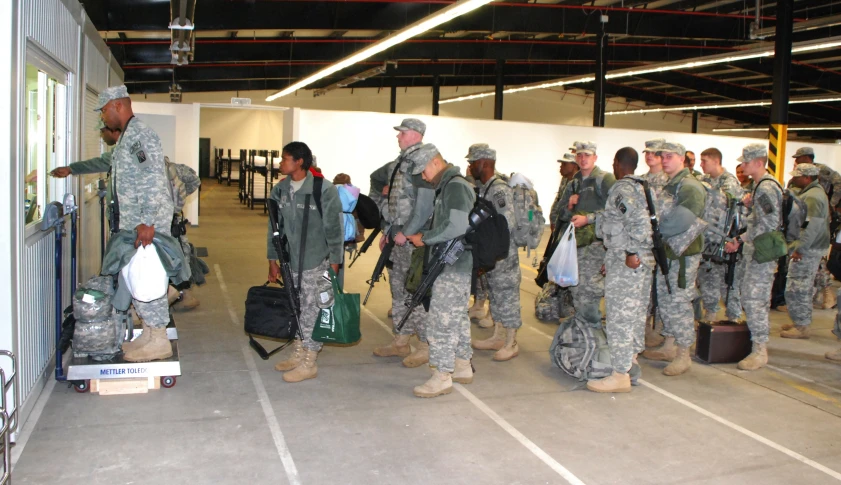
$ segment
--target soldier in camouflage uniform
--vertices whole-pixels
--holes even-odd
[[[691,175],[697,179],[701,179],[704,174],[700,172],[695,169],[696,156],[694,152],[690,150],[687,150],[685,156],[684,167],[689,169]]]
[[[507,258],[497,262],[493,270],[486,273],[490,302],[490,309],[494,322],[494,333],[490,338],[473,342],[473,348],[480,350],[497,350],[492,359],[496,361],[507,361],[517,356],[519,351],[516,336],[517,331],[521,326],[520,286],[521,278],[518,249],[511,237]],[[496,151],[488,147],[474,147],[468,152],[469,169],[474,178],[480,182],[479,196],[491,203],[499,214],[505,216],[511,233],[517,220],[514,211],[513,192],[507,183],[495,176]]]
[[[741,163],[736,166],[736,176],[739,181],[742,188],[745,193],[752,193],[755,185],[754,181],[744,173],[742,164]]]
[[[194,251],[187,237],[186,229],[189,222],[184,216],[183,209],[187,197],[199,189],[201,185],[201,180],[193,169],[183,164],[173,163],[165,156],[168,178],[174,206],[174,212],[172,224],[173,234],[178,233],[178,237],[185,255],[186,261],[190,263],[190,280],[178,286],[179,292],[177,299],[172,306],[174,311],[187,311],[195,308],[201,303],[195,296],[191,286],[204,284],[204,275],[200,263],[193,264],[194,260],[198,258],[194,255]]]
[[[269,197],[278,203],[277,219],[288,242],[289,262],[295,287],[299,290],[300,306],[299,322],[303,340],[295,339],[291,357],[275,365],[275,370],[283,372],[283,381],[294,383],[317,377],[317,356],[323,344],[311,338],[319,310],[318,297],[330,266],[337,275],[344,256],[344,242],[342,205],[336,188],[329,181],[322,179],[320,212],[313,197],[314,177],[310,170],[313,159],[311,150],[303,142],[292,142],[283,147],[281,154],[280,171],[285,177],[273,187]],[[268,281],[276,282],[280,273],[279,257],[273,243],[273,229],[269,223],[267,234],[267,257],[269,261]],[[304,212],[308,212],[303,260],[300,260]],[[309,197],[309,205],[304,204]]]
[[[669,179],[669,178],[662,169],[662,155],[659,151],[660,146],[665,143],[665,139],[653,139],[645,142],[645,147],[643,150],[644,160],[649,169],[647,173],[642,175],[641,178],[649,183],[652,194],[659,196]],[[649,314],[652,318],[652,325],[646,324],[645,333],[646,347],[656,347],[662,344],[664,339],[661,335],[663,328],[663,322],[659,315],[658,309],[652,307],[654,302],[652,298]],[[653,283],[656,287],[656,278]]]
[[[427,382],[414,388],[413,393],[419,397],[434,397],[452,392],[452,381],[466,384],[472,382],[473,375],[471,363],[472,351],[470,344],[470,324],[467,311],[473,262],[471,251],[464,251],[454,264],[446,266],[433,285],[429,311],[426,315],[427,335],[429,346],[429,363],[433,373]],[[474,187],[461,176],[458,168],[444,160],[434,145],[426,144],[409,155],[413,163],[413,174],[420,175],[435,188],[433,226],[406,237],[414,246],[420,248],[426,245],[434,246],[463,235],[469,227],[468,218],[475,201]]]
[[[557,161],[560,165],[561,180],[557,194],[551,208],[549,219],[551,231],[555,229],[556,222],[563,206],[562,197],[567,187],[579,169],[575,157],[572,153],[565,153],[561,159]]]
[[[391,255],[392,267],[389,271],[389,280],[392,296],[392,313],[394,322],[399,322],[407,310],[405,302],[409,296],[405,288],[406,279],[415,247],[408,243],[404,234],[416,234],[424,227],[432,213],[434,194],[434,190],[418,176],[414,174],[414,162],[411,156],[413,152],[421,147],[426,128],[425,123],[413,118],[407,118],[398,126],[393,128],[398,131],[397,139],[401,152],[397,159],[388,165],[389,183],[382,191],[385,197],[382,210],[385,225],[380,243],[381,250],[391,238],[395,243]],[[396,333],[391,343],[374,349],[373,354],[380,357],[396,356],[404,357],[403,364],[409,367],[415,367],[425,364],[429,358],[429,350],[424,327],[424,319],[415,311],[398,334]],[[419,341],[418,347],[413,353],[409,341],[412,334],[417,334]]]
[[[830,221],[838,217],[839,205],[841,201],[841,174],[824,164],[815,163],[814,151],[812,147],[800,147],[793,156],[795,165],[806,163],[815,165],[819,170],[818,184],[822,187],[828,198]],[[821,261],[815,280],[816,295],[815,299],[819,308],[828,309],[835,305],[837,300],[831,286],[831,276],[826,266],[827,261],[825,256]]]
[[[597,146],[591,142],[575,142],[576,157],[580,170],[566,188],[563,199],[568,202],[562,207],[559,219],[563,222],[569,222],[576,228],[577,252],[579,275],[579,285],[571,288],[576,317],[581,325],[600,328],[602,324],[600,302],[604,294],[604,277],[601,270],[604,263],[605,251],[603,243],[595,237],[595,219],[597,214],[604,210],[608,192],[615,182],[615,178],[612,173],[607,173],[595,166],[597,158],[596,152]]]
[[[788,269],[785,296],[788,312],[793,324],[785,326],[781,336],[785,338],[806,339],[810,336],[809,326],[812,320],[812,303],[815,275],[830,243],[829,230],[828,198],[818,183],[818,168],[811,164],[799,163],[792,172],[791,184],[801,189],[799,195],[807,207],[807,226],[801,230],[800,238],[789,245],[790,261]]]
[[[716,263],[710,260],[706,260],[702,262],[698,280],[705,312],[704,321],[715,321],[715,316],[718,311],[719,301],[724,299],[728,292],[728,288],[724,281],[726,265],[722,263]],[[701,167],[705,174],[701,180],[709,184],[714,190],[718,190],[737,200],[741,200],[744,192],[737,178],[722,167],[722,153],[717,148],[708,148],[701,153]],[[740,272],[741,266],[737,264],[734,279],[734,286],[729,292],[729,299],[726,305],[726,319],[733,321],[741,320],[742,309],[739,294],[739,289],[742,278]]]
[[[606,332],[613,370],[611,375],[602,379],[588,381],[587,389],[597,392],[629,392],[631,388],[630,370],[638,353],[644,350],[644,328],[648,314],[648,307],[655,265],[653,253],[651,222],[643,184],[648,184],[641,178],[633,175],[638,163],[638,154],[633,148],[627,147],[618,151],[614,159],[613,171],[617,181],[610,190],[604,212],[596,216],[596,234],[602,238],[607,249],[605,260],[606,278],[605,286]]]
[[[468,314],[471,320],[477,320],[480,328],[488,328],[493,326],[493,318],[490,314],[488,303],[489,298],[488,289],[488,284],[486,275],[482,274],[477,278],[474,290],[474,303],[469,310]],[[474,178],[468,169],[465,178],[474,185],[476,192],[480,188],[481,182]],[[488,148],[488,143],[478,143],[470,146],[468,152],[465,158],[469,157],[471,151],[481,148]]]
[[[664,323],[663,335],[665,340],[661,348],[644,351],[644,357],[652,360],[672,361],[662,372],[667,376],[679,375],[689,370],[691,363],[689,349],[695,342],[694,314],[691,302],[695,295],[695,284],[703,247],[703,223],[700,219],[704,211],[706,191],[699,181],[684,166],[685,149],[682,144],[666,142],[659,147],[663,157],[663,170],[670,178],[661,195],[674,202],[670,211],[662,211],[661,231],[666,243],[667,255],[670,261],[669,281],[671,293],[662,274],[658,271],[656,286],[660,315]]]
[[[743,148],[742,155],[738,160],[742,162],[744,173],[752,178],[756,183],[754,192],[743,197],[743,203],[752,210],[748,218],[746,233],[727,243],[724,249],[729,253],[738,251],[740,245],[744,244],[742,262],[744,275],[741,290],[742,304],[747,317],[747,324],[750,330],[753,346],[751,354],[738,363],[738,368],[744,370],[756,370],[767,364],[767,344],[770,332],[769,313],[769,300],[777,264],[777,260],[760,263],[754,260],[754,242],[758,237],[773,231],[779,231],[781,224],[782,190],[780,184],[766,171],[767,157],[766,145],[752,144]]]
[[[119,227],[111,227],[112,231],[122,228],[136,231],[135,246],[149,246],[156,233],[170,235],[170,227],[173,211],[173,202],[169,192],[163,151],[158,135],[142,121],[134,117],[129,96],[126,87],[121,85],[103,90],[100,94],[96,109],[106,127],[112,131],[118,130],[122,133],[111,155],[112,204],[116,202],[119,207]],[[166,327],[169,322],[169,307],[166,296],[149,302],[132,301],[139,316],[149,328],[139,339],[139,344],[125,351],[124,359],[131,362],[140,362],[169,358],[172,354],[172,348],[166,333]]]

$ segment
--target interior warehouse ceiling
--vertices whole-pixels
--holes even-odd
[[[504,59],[504,85],[511,86],[595,72],[596,37],[601,28],[600,16],[608,16],[608,70],[720,54],[763,45],[773,47],[773,37],[751,39],[751,24],[759,20],[757,28],[773,30],[776,19],[776,0],[540,0],[532,2],[510,0],[493,2],[307,87],[320,89],[389,61],[396,61],[398,68],[354,83],[351,87],[431,86],[436,78],[441,86],[494,86],[497,59]],[[123,68],[127,85],[131,93],[166,93],[176,83],[184,92],[254,90],[278,90],[454,2],[450,0],[135,0],[82,0],[85,10]],[[690,70],[646,74],[606,82],[607,96],[665,106],[771,98],[773,79],[773,57],[712,65]],[[792,55],[791,97],[841,94],[841,55],[838,48]],[[841,35],[841,21],[832,22],[841,15],[841,0],[794,0],[794,43]],[[795,125],[841,125],[841,103],[791,104],[789,123]],[[700,110],[705,115],[728,119],[747,126],[767,125],[768,107]],[[180,38],[192,49],[183,62],[175,60],[172,49],[180,30],[168,27],[182,11],[196,27]],[[841,139],[841,130],[799,132],[797,137],[824,140]],[[593,82],[569,87],[592,91]],[[796,24],[808,21],[811,28],[799,30]]]

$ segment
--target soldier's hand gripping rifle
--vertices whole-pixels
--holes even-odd
[[[650,221],[652,230],[653,254],[656,262],[664,278],[668,293],[671,294],[671,289],[668,276],[669,272],[669,263],[666,255],[665,246],[660,230],[659,221],[651,194],[649,185],[647,181],[643,181],[642,183],[648,209],[650,216]]]
[[[393,237],[388,237],[388,241],[381,252],[380,256],[375,266],[370,279],[366,283],[370,285],[363,303],[363,307],[366,304],[375,285],[379,280],[389,260],[395,243]]]
[[[296,331],[303,342],[303,336],[300,323],[301,308],[299,291],[295,287],[288,248],[288,242],[286,237],[283,233],[278,220],[277,215],[279,211],[278,202],[270,198],[267,202],[270,222],[272,233],[272,242],[279,259],[281,277],[288,296],[290,305],[293,311],[293,316],[296,326]]]
[[[354,257],[348,266],[348,268],[351,268],[357,259],[369,249],[373,242],[380,233],[381,231],[380,227],[376,227],[372,232],[354,256]]]
[[[399,332],[415,308],[423,302],[435,281],[447,265],[453,265],[465,250],[464,240],[467,235],[473,231],[477,226],[490,217],[491,213],[481,206],[475,206],[469,215],[469,226],[465,234],[443,243],[436,245],[432,255],[432,259],[429,267],[424,268],[422,279],[411,299],[406,302],[408,309],[396,327]]]
[[[725,308],[728,304],[731,290],[734,287],[736,267],[738,256],[742,249],[743,245],[740,245],[738,251],[731,253],[725,253],[724,248],[725,244],[739,236],[740,232],[739,201],[732,198],[729,202],[728,212],[725,227],[728,228],[728,237],[722,241],[720,251],[726,264],[724,280],[727,287],[725,301]]]

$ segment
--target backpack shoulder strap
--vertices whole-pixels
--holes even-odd
[[[486,198],[487,194],[491,188],[493,184],[497,182],[498,181],[502,181],[497,177],[495,176],[485,190],[485,193],[480,197],[485,198]]]
[[[656,216],[656,210],[653,203],[653,199],[651,195],[650,188],[648,181],[642,179],[633,178],[629,179],[632,180],[641,185],[642,185],[643,195],[645,196],[649,214],[651,216]]]
[[[323,186],[323,178],[318,177],[314,177],[313,184],[313,196],[316,206],[321,217],[323,218],[323,213],[321,201]]]

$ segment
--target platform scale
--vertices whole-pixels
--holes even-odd
[[[98,361],[88,357],[75,357],[72,349],[62,353],[61,348],[62,312],[58,311],[62,306],[62,284],[61,280],[62,256],[62,238],[64,231],[64,216],[69,214],[71,222],[71,288],[75,291],[77,284],[76,266],[77,208],[73,194],[67,194],[64,199],[64,205],[54,201],[46,207],[41,227],[45,231],[55,227],[56,301],[56,362],[55,377],[57,381],[69,381],[77,392],[84,393],[90,391],[93,384],[106,380],[133,380],[132,386],[125,386],[122,391],[112,393],[146,392],[150,389],[156,389],[159,382],[161,387],[170,388],[176,384],[176,377],[182,375],[177,345],[177,331],[171,312],[167,333],[174,354],[168,359],[139,363],[127,362],[122,359],[122,352],[109,361]],[[102,230],[102,247],[104,250],[105,226],[105,195],[104,184],[100,180],[99,193],[101,204]],[[141,329],[134,329],[132,324],[132,340],[141,334]],[[146,378],[145,388],[141,385]]]

